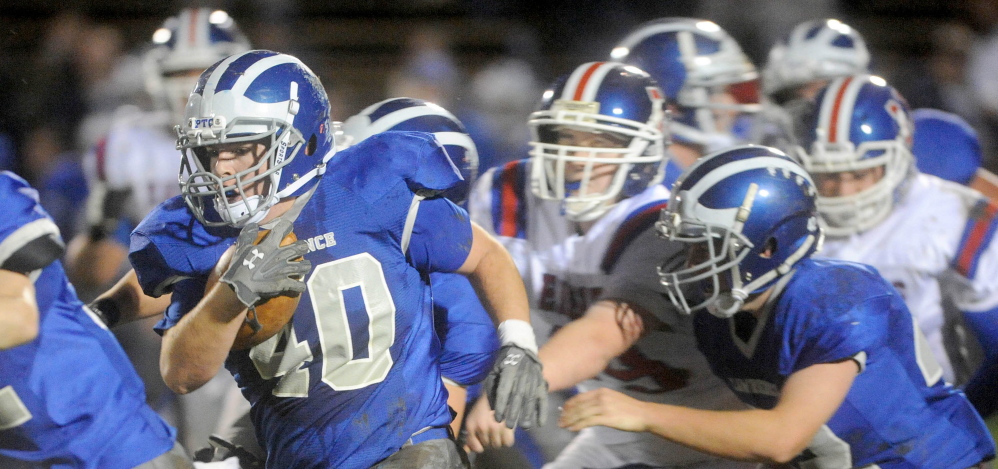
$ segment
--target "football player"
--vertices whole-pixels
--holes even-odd
[[[714,409],[738,407],[737,399],[712,375],[703,356],[696,352],[688,317],[676,314],[653,317],[652,312],[675,311],[664,296],[654,267],[681,254],[663,251],[652,227],[669,194],[661,182],[665,156],[665,95],[647,72],[615,61],[582,64],[545,91],[541,107],[528,118],[533,134],[531,159],[513,162],[484,174],[470,199],[472,217],[498,236],[511,252],[531,293],[531,313],[540,337],[549,338],[540,351],[546,377],[553,390],[610,387],[648,401],[688,405]],[[555,458],[551,434],[530,433],[552,461],[546,468],[616,468],[630,465],[728,467],[731,463],[644,435],[626,433],[606,428],[594,428],[581,433]],[[491,423],[485,401],[478,402],[467,420],[469,449],[476,450],[511,442],[512,434]]]
[[[0,330],[0,466],[21,467],[10,459],[25,461],[32,467],[129,468],[193,468],[192,464],[181,446],[174,439],[177,432],[146,405],[143,385],[117,341],[77,298],[58,259],[63,254],[64,246],[55,224],[38,202],[38,194],[22,179],[10,172],[0,172],[0,197],[4,202],[5,214],[0,221]]]
[[[702,158],[681,177],[658,226],[664,237],[690,245],[685,266],[662,266],[662,280],[675,304],[693,315],[697,343],[713,369],[752,410],[723,412],[643,402],[606,388],[576,396],[565,404],[560,424],[574,430],[601,424],[633,432],[647,432],[716,455],[780,466],[829,468],[870,467],[973,468],[994,458],[995,447],[986,427],[963,395],[943,380],[925,339],[897,291],[871,267],[848,262],[810,259],[823,238],[815,202],[817,187],[806,171],[783,153],[767,147],[746,146]]]
[[[833,79],[869,72],[870,56],[865,41],[858,31],[836,19],[821,19],[801,22],[783,39],[772,46],[762,72],[762,90],[775,104],[782,105],[797,99],[813,99],[816,94]]]
[[[452,273],[436,272],[430,274],[430,283],[433,302],[435,327],[441,341],[442,353],[440,359],[441,373],[448,392],[448,404],[455,415],[450,427],[456,436],[460,432],[468,396],[468,387],[480,383],[491,368],[499,344],[493,321],[481,304],[472,286],[464,276]],[[462,175],[463,181],[441,194],[457,205],[465,207],[470,189],[478,177],[478,149],[461,122],[451,113],[438,105],[417,99],[401,97],[389,99],[373,104],[343,123],[343,137],[347,146],[358,143],[374,135],[388,131],[412,131],[432,133],[443,146],[449,158]]]
[[[788,112],[792,113],[794,107],[805,104],[832,79],[851,75],[869,73],[870,55],[864,39],[857,30],[836,19],[818,19],[803,22],[795,26],[789,34],[772,46],[762,70],[762,87],[765,97],[763,109],[759,116],[758,132],[752,142],[777,147],[789,153],[793,153],[793,122]]]
[[[976,372],[963,366],[963,344],[947,335],[948,326],[943,304],[950,300],[962,314],[962,318],[976,334],[987,357],[998,355],[998,336],[995,325],[998,315],[998,243],[992,243],[993,226],[998,225],[998,213],[988,199],[964,186],[916,171],[911,151],[914,125],[906,101],[880,77],[862,75],[836,79],[817,95],[814,107],[795,118],[800,130],[798,156],[814,179],[818,191],[817,206],[829,237],[820,256],[871,264],[899,290],[941,364],[942,376],[950,383],[963,385]],[[976,406],[986,396],[971,394],[967,395]]]
[[[472,285],[462,274],[434,272],[429,275],[433,304],[435,329],[441,341],[440,369],[448,394],[447,401],[455,416],[450,426],[454,436],[460,432],[469,386],[479,383],[491,369],[499,343],[492,319],[478,300]],[[450,112],[432,103],[412,98],[392,98],[374,104],[343,122],[342,133],[335,136],[338,149],[346,148],[377,134],[388,131],[414,131],[431,133],[444,147],[450,160],[459,170],[464,181],[444,192],[444,197],[461,206],[466,200],[469,189],[477,175],[477,149],[461,122]],[[253,429],[247,408],[234,424],[221,435],[225,440],[263,458],[265,454],[258,446],[253,435],[244,435],[246,429]],[[403,158],[411,155],[401,154]]]
[[[670,127],[672,136],[664,183],[669,188],[682,171],[703,155],[748,141],[751,135],[752,115],[760,109],[757,70],[735,40],[717,24],[710,21],[691,18],[665,18],[642,24],[624,38],[611,52],[611,59],[633,65],[647,72],[658,82],[670,105],[672,119]]]
[[[127,261],[128,234],[156,205],[179,194],[178,178],[181,156],[176,147],[175,126],[182,122],[185,103],[201,72],[224,57],[251,49],[249,43],[231,17],[224,11],[188,7],[167,20],[153,33],[150,47],[143,55],[147,92],[155,102],[154,110],[142,111],[132,105],[119,110],[111,131],[84,157],[91,189],[86,216],[87,229],[72,240],[68,248],[67,267],[71,279],[88,302],[101,291],[108,290],[93,307],[104,312],[120,311],[127,316],[120,323],[159,314],[169,305],[168,295],[158,301],[142,296]],[[216,429],[227,390],[236,390],[234,381],[225,373],[193,395],[173,396],[164,386],[158,372],[159,339],[152,330],[153,323],[147,321],[115,329],[115,333],[133,361],[162,414],[177,424],[180,441],[193,450],[207,444],[208,435]],[[145,313],[132,316],[136,299]],[[118,298],[122,303],[108,302],[107,297]],[[111,286],[120,277],[121,284]]]
[[[87,230],[71,242],[67,265],[72,280],[80,287],[103,289],[122,276],[122,265],[127,268],[128,234],[156,205],[180,193],[176,178],[180,165],[180,154],[176,148],[175,126],[181,123],[187,99],[201,73],[209,66],[230,55],[250,50],[249,43],[227,12],[188,8],[169,18],[153,34],[150,48],[143,56],[147,92],[156,104],[153,111],[141,111],[136,105],[119,108],[113,127],[84,158],[91,190],[86,216]]]
[[[252,406],[251,416],[270,467],[460,467],[459,454],[447,431],[451,419],[440,374],[427,277],[431,271],[456,271],[468,274],[489,312],[497,319],[502,346],[487,382],[499,416],[529,427],[542,420],[546,386],[542,378],[524,288],[509,254],[489,235],[469,221],[466,212],[438,194],[462,180],[441,146],[430,134],[386,131],[336,153],[328,99],[317,77],[296,58],[268,51],[251,51],[222,60],[204,72],[190,98],[177,144],[185,153],[181,168],[181,196],[161,204],[132,233],[130,259],[145,293],[155,296],[172,291],[170,309],[157,327],[163,333],[162,374],[167,384],[178,393],[190,392],[207,382],[223,364],[233,374]],[[231,350],[236,334],[252,308],[271,297],[300,293],[296,314],[278,334],[247,350]],[[206,291],[206,278],[233,243],[232,260],[216,284]],[[277,244],[293,229],[299,240],[285,247]],[[254,245],[260,225],[272,230],[264,240]]]

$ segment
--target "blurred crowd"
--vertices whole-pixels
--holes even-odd
[[[409,34],[404,39],[384,40],[399,49],[350,63],[351,57],[322,57],[321,40],[298,44],[279,33],[279,26],[301,20],[293,6],[268,10],[257,8],[244,23],[262,26],[246,28],[252,43],[262,48],[288,48],[322,66],[317,71],[329,90],[335,120],[343,120],[367,103],[393,96],[411,96],[435,102],[453,111],[464,122],[479,148],[482,170],[526,155],[528,132],[524,117],[533,109],[544,83],[565,72],[563,65],[600,58],[623,31],[647,19],[675,15],[711,18],[731,33],[760,67],[770,46],[797,22],[817,17],[838,17],[860,29],[872,51],[871,71],[888,79],[908,100],[913,108],[929,107],[955,113],[971,124],[978,134],[983,148],[983,167],[998,170],[998,4],[985,0],[954,2],[950,16],[930,21],[920,18],[913,44],[898,48],[897,38],[886,39],[893,31],[863,30],[863,24],[882,26],[905,18],[877,19],[849,6],[849,2],[752,0],[732,9],[728,2],[707,0],[650,6],[648,1],[619,6],[593,1],[590,8],[571,12],[567,5],[550,1],[553,15],[540,22],[531,15],[514,16],[527,8],[520,2],[490,7],[472,1],[460,5],[477,24],[497,23],[502,27],[485,28],[487,39],[462,39],[460,30],[446,30],[430,19],[408,21],[390,36]],[[43,201],[68,239],[80,228],[81,205],[88,194],[80,156],[94,147],[124,105],[146,108],[151,107],[142,63],[149,41],[127,41],[122,17],[89,15],[74,10],[45,17],[40,37],[32,41],[31,63],[0,68],[0,96],[7,105],[0,112],[0,169],[12,169],[40,189]],[[382,70],[358,83],[340,76],[344,70]],[[594,28],[591,36],[563,36],[568,22]],[[239,7],[229,9],[236,20],[243,20]]]

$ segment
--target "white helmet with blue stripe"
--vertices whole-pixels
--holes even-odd
[[[317,76],[296,57],[269,51],[255,50],[232,56],[212,66],[202,74],[188,101],[183,124],[177,127],[179,148],[184,152],[180,180],[182,194],[199,221],[209,226],[240,226],[263,219],[271,207],[283,198],[302,195],[317,182],[335,151],[328,98]],[[267,153],[257,164],[234,175],[219,178],[211,170],[208,146],[241,142],[256,142],[266,145]],[[246,196],[245,188],[265,178],[270,181],[268,194]]]
[[[147,90],[160,107],[171,110],[178,122],[183,117],[184,105],[197,80],[199,74],[213,64],[231,55],[251,50],[249,42],[229,15],[224,11],[205,8],[185,8],[176,15],[169,18],[152,35],[152,48],[145,54],[145,73]]]
[[[414,131],[432,133],[445,150],[451,161],[460,172],[464,181],[442,194],[458,205],[465,201],[478,173],[478,152],[475,144],[462,123],[451,113],[439,105],[415,98],[399,97],[389,99],[373,104],[345,121],[342,126],[343,132],[342,138],[338,138],[338,146],[342,148],[358,143],[373,135],[388,131]]]

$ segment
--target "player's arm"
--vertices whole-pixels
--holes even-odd
[[[120,180],[116,185],[107,180],[107,168],[98,168],[97,165],[104,165],[106,161],[118,159],[122,157],[108,154],[107,136],[104,141],[85,155],[84,163],[88,170],[90,182],[90,191],[85,206],[85,230],[70,241],[65,260],[67,275],[74,284],[86,286],[99,287],[107,285],[114,281],[119,272],[119,267],[128,256],[128,247],[120,240],[115,239],[114,234],[125,215],[125,209],[132,192],[131,187],[121,186]]]
[[[236,243],[229,265],[217,283],[210,288],[199,302],[172,327],[164,332],[160,363],[160,370],[165,383],[175,392],[184,394],[197,389],[209,381],[222,366],[233,344],[238,331],[244,321],[248,307],[282,294],[301,293],[306,288],[302,280],[312,267],[308,260],[299,260],[309,249],[304,239],[285,246],[278,245],[292,229],[290,220],[280,220],[273,228],[270,235],[258,244],[254,243],[259,231],[258,225],[252,223],[243,228]]]
[[[519,320],[529,323],[529,309],[525,286],[512,258],[502,245],[477,224],[471,223],[473,240],[469,254],[458,272],[467,275],[486,309],[498,323],[509,320]]]
[[[0,269],[0,322],[0,350],[11,348],[31,341],[37,336],[39,328],[39,313],[35,297],[34,284],[26,274]]]
[[[597,375],[607,367],[611,360],[627,351],[638,339],[644,331],[644,320],[628,303],[610,300],[602,300],[590,306],[584,316],[569,323],[557,331],[539,351],[539,355],[544,368],[544,376],[552,390],[566,389]]]
[[[244,320],[247,308],[238,298],[232,288],[225,284],[219,282],[206,292],[202,300],[175,325],[164,332],[160,360],[160,370],[164,381],[170,389],[179,394],[186,394],[199,388],[210,380],[222,366],[235,339],[237,333]]]
[[[566,402],[559,424],[563,427],[577,431],[590,426],[602,425],[627,431],[640,432],[647,431],[700,451],[731,459],[780,464],[788,462],[805,449],[819,429],[832,417],[845,398],[858,371],[858,364],[850,359],[835,362],[812,365],[791,375],[784,386],[776,406],[768,410],[757,409],[741,411],[712,411],[638,401],[623,394],[604,388],[578,395]]]
[[[623,353],[635,343],[644,330],[642,318],[627,304],[611,300],[603,300],[591,305],[585,316],[570,323],[558,330],[539,351],[544,377],[552,390],[566,389],[599,374],[607,367],[612,359]],[[511,446],[515,440],[513,430],[497,422],[487,400],[483,395],[478,399],[469,412],[466,423],[466,443],[469,451],[481,452],[490,447]]]
[[[41,218],[19,227],[11,235],[0,241],[0,253],[7,250],[0,259],[0,349],[6,349],[27,343],[37,337],[39,329],[39,312],[36,300],[34,285],[31,274],[48,266],[63,254],[65,247],[58,233],[58,229],[49,218]]]
[[[165,294],[157,298],[144,294],[134,269],[127,273],[111,288],[97,297],[93,302],[88,305],[98,316],[102,318],[108,327],[113,327],[133,321],[150,317],[160,314],[170,305],[171,295]]]

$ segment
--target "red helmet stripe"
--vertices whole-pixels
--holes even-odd
[[[588,68],[581,78],[573,96],[573,100],[577,101],[581,101],[582,99],[589,80],[598,68],[606,62],[595,62]]]
[[[842,81],[839,88],[836,93],[835,99],[829,124],[829,142],[834,142],[837,140],[839,115],[842,107],[844,95],[854,77],[849,77]]]

